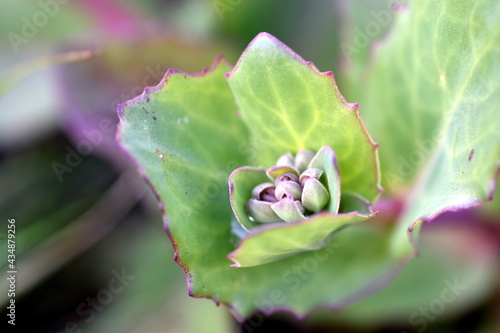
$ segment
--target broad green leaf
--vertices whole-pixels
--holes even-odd
[[[234,68],[228,75],[228,81],[244,120],[250,130],[251,138],[245,148],[249,152],[252,163],[269,167],[284,153],[289,152],[293,154],[302,149],[308,149],[315,152],[325,145],[332,147],[336,154],[338,160],[343,191],[352,191],[360,194],[370,201],[374,200],[380,192],[376,146],[371,140],[359,116],[356,105],[346,103],[338,90],[332,72],[320,73],[312,63],[306,62],[286,46],[269,34],[261,33],[249,45]]]
[[[254,267],[242,268],[232,267],[227,255],[235,249],[231,227],[235,219],[229,203],[228,174],[239,166],[250,165],[247,156],[241,154],[243,145],[249,142],[248,133],[237,112],[233,97],[224,76],[230,66],[218,60],[213,66],[199,76],[171,70],[158,87],[147,89],[144,94],[118,107],[121,119],[119,139],[121,144],[137,163],[141,171],[155,189],[163,209],[167,212],[166,227],[176,250],[176,260],[185,270],[188,283],[189,294],[195,297],[206,297],[230,307],[237,318],[248,316],[255,308],[270,312],[287,309],[303,316],[314,307],[322,305],[342,306],[374,290],[372,283],[384,278],[393,264],[386,247],[387,234],[379,230],[358,225],[342,231],[320,250],[305,252],[275,262]]]
[[[40,58],[17,66],[5,75],[0,78],[0,97],[3,97],[3,95],[19,82],[29,76],[29,75],[46,68],[60,64],[84,60],[93,56],[91,51],[85,50],[87,51],[81,51],[69,52],[46,57]]]
[[[407,231],[414,228],[422,221],[430,221],[443,212],[449,210],[459,210],[480,204],[492,198],[494,179],[500,157],[500,113],[498,109],[500,104],[499,84],[500,70],[500,2],[487,0],[469,1],[464,0],[442,1],[413,1],[407,13],[400,15],[391,38],[379,49],[374,62],[367,88],[367,96],[362,105],[364,116],[374,137],[381,145],[380,153],[384,186],[394,192],[403,190],[416,179],[417,171],[423,168],[417,183],[407,201],[407,207],[394,236],[392,244],[394,255],[400,258],[412,252]]]

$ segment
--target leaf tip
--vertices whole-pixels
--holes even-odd
[[[246,57],[250,52],[255,52],[259,54],[269,53],[273,58],[277,52],[285,53],[290,57],[304,64],[318,72],[318,70],[312,62],[308,62],[304,60],[304,59],[288,46],[280,40],[271,34],[267,32],[261,32],[255,37],[251,41],[246,48],[242,53],[236,64],[231,71],[226,74],[226,78],[230,79],[233,74],[237,71],[241,63]]]
[[[240,262],[236,259],[235,258],[238,252],[238,249],[235,250],[227,255],[226,257],[233,262],[233,263],[228,266],[230,267],[242,267]]]
[[[472,162],[471,161],[473,158],[475,153],[475,149],[473,148],[472,148],[469,153],[468,158],[468,162]]]

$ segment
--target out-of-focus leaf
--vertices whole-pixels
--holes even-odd
[[[103,275],[112,280],[113,276],[110,270],[120,271],[123,266],[126,274],[134,277],[129,282],[120,292],[113,295],[113,302],[106,306],[104,311],[95,316],[95,320],[89,321],[90,315],[86,313],[79,317],[78,327],[83,330],[91,332],[104,332],[117,331],[125,333],[140,332],[156,333],[171,332],[187,333],[206,332],[231,332],[231,320],[230,315],[225,307],[215,307],[212,302],[206,300],[192,299],[186,296],[186,285],[184,275],[172,258],[174,254],[173,249],[166,241],[166,236],[155,221],[146,221],[142,220],[132,220],[128,227],[118,229],[103,242],[98,250],[101,254],[99,260],[96,264]],[[103,288],[109,287],[106,280]],[[153,214],[154,218],[159,218],[158,214]]]
[[[71,1],[64,3],[57,1],[18,1],[0,0],[0,5],[2,9],[0,13],[0,31],[4,32],[5,39],[2,39],[2,52],[17,54],[24,51],[23,47],[29,44],[39,44],[40,42],[53,41],[59,39],[77,31],[86,26],[87,20],[80,12],[75,11]]]
[[[329,314],[325,319],[351,323],[353,325],[363,327],[376,327],[380,325],[401,325],[407,330],[421,330],[470,310],[489,297],[497,281],[498,255],[495,244],[495,238],[489,238],[485,231],[478,227],[461,225],[454,228],[449,228],[453,222],[453,214],[447,224],[431,226],[421,235],[422,249],[420,257],[408,263],[397,277],[387,288],[372,296],[333,315]]]
[[[219,52],[226,52],[231,56],[233,52],[230,47],[224,44],[215,43],[211,45],[194,40],[187,42],[174,37],[166,39],[146,40],[140,43],[128,44],[111,43],[99,49],[98,55],[87,61],[64,66],[59,72],[59,84],[64,93],[63,108],[63,125],[66,132],[76,145],[82,142],[91,142],[93,153],[112,162],[120,169],[129,166],[128,161],[117,148],[115,140],[115,127],[118,120],[116,113],[116,105],[141,93],[146,86],[153,86],[159,83],[169,67],[184,68],[188,70],[195,70],[212,61]]]
[[[10,156],[0,166],[0,187],[11,190],[0,201],[0,211],[9,219],[15,219],[16,231],[16,266],[26,274],[18,276],[18,287],[15,292],[19,297],[87,248],[105,234],[118,220],[114,218],[117,214],[109,205],[98,213],[95,205],[100,195],[110,184],[115,175],[99,161],[94,158],[88,157],[77,166],[73,164],[71,176],[60,182],[52,166],[54,162],[65,163],[66,150],[52,143],[44,143],[30,151]],[[91,218],[88,213],[84,219],[80,218],[92,206],[95,214],[100,215],[105,219],[105,212],[110,213],[107,225],[97,218]],[[118,214],[125,214],[130,208],[125,200],[118,210]],[[6,256],[1,259],[0,264],[6,273],[7,260]],[[96,173],[89,180],[88,175],[89,168]],[[2,304],[6,301],[6,293],[0,300]],[[58,138],[63,145],[67,142]],[[3,236],[2,243],[7,239]],[[114,191],[119,193],[124,189]],[[6,281],[3,275],[2,281]]]
[[[476,1],[454,0],[450,1],[420,1],[412,3],[407,13],[400,16],[392,35],[377,53],[366,89],[366,97],[363,101],[363,115],[374,137],[380,144],[383,185],[391,192],[402,190],[414,181],[418,170],[425,167],[407,201],[407,206],[393,237],[392,248],[395,257],[402,258],[412,252],[408,234],[423,221],[430,221],[443,212],[450,210],[459,210],[478,205],[492,198],[500,153],[500,114],[498,110],[500,103],[500,48],[497,41],[500,35],[500,5],[497,1],[482,0]]]
[[[330,70],[340,53],[339,40],[341,36],[344,13],[337,9],[332,0],[316,0],[312,3],[304,0],[291,2],[287,0],[277,0],[271,1],[263,0],[241,1],[223,0],[219,1],[205,0],[212,11],[214,30],[218,33],[229,37],[243,49],[248,41],[262,31],[266,31],[279,38],[288,45],[294,45],[294,50],[305,58],[312,61],[321,70]]]

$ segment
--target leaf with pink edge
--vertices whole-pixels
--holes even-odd
[[[171,70],[157,87],[147,88],[143,94],[119,107],[120,122],[119,143],[136,163],[157,194],[161,206],[166,212],[165,225],[176,251],[176,261],[185,269],[190,296],[210,298],[231,308],[238,320],[258,309],[268,313],[289,310],[302,317],[318,306],[343,306],[376,290],[391,271],[394,264],[385,245],[388,239],[386,232],[358,224],[336,233],[329,242],[324,242],[333,231],[369,214],[370,205],[379,193],[376,147],[365,130],[355,107],[344,102],[330,74],[322,74],[269,34],[261,34],[250,45],[233,74],[232,89],[227,83],[225,74],[231,67],[219,58],[211,68],[199,74],[192,74]],[[320,238],[317,232],[306,245],[308,249],[321,249],[303,252],[273,262],[252,267],[229,267],[233,263],[226,257],[236,249],[236,234],[244,238],[267,227],[247,222],[249,231],[235,229],[236,221],[229,199],[228,176],[234,169],[248,165],[271,167],[270,158],[277,160],[279,154],[290,152],[295,154],[305,145],[314,151],[327,144],[332,145],[338,158],[342,189],[350,190],[340,199],[340,207],[353,207],[361,213],[347,213],[325,218],[321,212],[309,220],[297,222],[302,231],[325,228]],[[255,64],[260,46],[267,48],[264,58],[259,56],[261,66],[245,68],[248,77],[257,77],[277,66],[279,70],[267,77],[273,84],[280,83],[280,90],[272,92],[273,100],[285,100],[291,96],[285,91],[288,83],[296,90],[308,83],[301,104],[325,134],[325,140],[310,128],[301,145],[286,144],[286,137],[276,136],[258,146],[254,145],[262,139],[256,127],[269,134],[271,127],[266,122],[252,124],[252,117],[260,118],[269,110],[260,107],[270,95],[261,91],[263,99],[255,99],[254,114],[249,115],[251,105],[237,105],[248,98],[239,91],[238,81],[247,60]],[[260,172],[244,186],[251,191],[251,182],[265,180],[265,174]],[[350,163],[343,158],[353,158],[353,167],[349,168]],[[292,129],[298,125],[298,118],[294,118]],[[287,133],[293,137],[299,137],[299,133]],[[284,222],[279,228],[291,225]],[[300,82],[289,82],[296,77]],[[283,60],[276,63],[275,56]]]
[[[398,13],[393,34],[378,48],[365,91],[363,115],[374,137],[381,145],[382,175],[386,189],[393,193],[405,193],[406,203],[392,241],[393,255],[400,259],[414,255],[415,250],[412,243],[422,222],[430,222],[443,212],[461,210],[480,205],[492,199],[500,160],[500,93],[500,49],[498,41],[500,34],[500,2],[485,0],[470,1],[464,0],[447,1],[413,1],[407,10]]]

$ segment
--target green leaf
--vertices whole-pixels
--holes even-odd
[[[241,112],[243,121],[247,124],[251,134],[250,142],[246,146],[253,164],[269,167],[284,153],[289,152],[295,154],[298,150],[307,149],[315,152],[325,145],[332,147],[336,154],[339,166],[343,190],[356,192],[372,202],[380,193],[376,149],[360,118],[355,104],[348,104],[339,92],[331,72],[320,73],[312,63],[306,62],[286,46],[269,34],[261,33],[253,40],[240,58],[236,66],[228,75],[228,81]]]
[[[314,159],[311,161],[310,168],[316,168],[320,169],[324,171],[324,176],[326,179],[325,183],[327,187],[330,197],[328,208],[329,212],[334,213],[334,214],[338,212],[340,203],[341,195],[342,178],[339,178],[339,172],[337,164],[337,159],[335,153],[331,148],[327,146],[323,146],[318,152]]]
[[[500,157],[500,117],[499,106],[500,48],[498,42],[500,34],[500,5],[497,1],[481,0],[475,1],[455,0],[451,1],[413,1],[407,13],[400,15],[390,39],[380,49],[374,62],[363,107],[363,114],[373,135],[381,145],[380,153],[384,186],[393,192],[404,191],[418,177],[418,181],[408,199],[404,214],[394,235],[392,246],[394,255],[400,258],[412,252],[407,232],[412,230],[422,221],[430,221],[444,211],[464,209],[480,204],[492,198],[494,179]]]
[[[334,233],[341,230],[350,225],[367,219],[369,216],[352,213],[334,215],[325,212],[316,214],[312,217],[298,222],[286,223],[277,223],[269,224],[253,230],[244,238],[238,248],[227,256],[236,263],[232,267],[249,267],[263,264],[285,258],[297,253],[307,251],[319,249],[326,245]]]
[[[260,224],[249,219],[248,213],[245,208],[248,201],[252,196],[252,191],[255,186],[270,181],[266,174],[266,170],[261,168],[243,167],[234,171],[229,178],[229,188],[232,208],[238,221],[246,231],[250,231],[251,229],[260,225]]]
[[[231,227],[235,219],[229,203],[228,174],[238,167],[250,164],[244,145],[249,143],[248,132],[244,124],[237,115],[237,108],[224,76],[229,66],[220,60],[199,76],[171,70],[158,87],[146,89],[144,94],[120,106],[120,130],[118,138],[121,144],[137,163],[140,170],[153,186],[163,208],[168,214],[166,225],[176,251],[176,260],[186,271],[189,294],[195,297],[206,297],[230,307],[237,318],[247,317],[255,308],[270,312],[287,309],[303,316],[318,305],[342,306],[375,290],[371,284],[384,278],[393,264],[386,247],[387,235],[379,230],[358,225],[339,232],[323,249],[301,253],[269,264],[245,268],[233,268],[227,255],[235,249]],[[359,189],[367,196],[376,197],[377,172],[375,168],[370,178],[373,186]],[[359,136],[368,143],[372,164],[376,165],[375,150],[363,128]],[[351,108],[345,107],[345,119],[358,119],[357,113]],[[265,151],[270,146],[266,145],[258,151]],[[358,156],[344,152],[343,156]],[[328,77],[330,89],[334,87]]]

